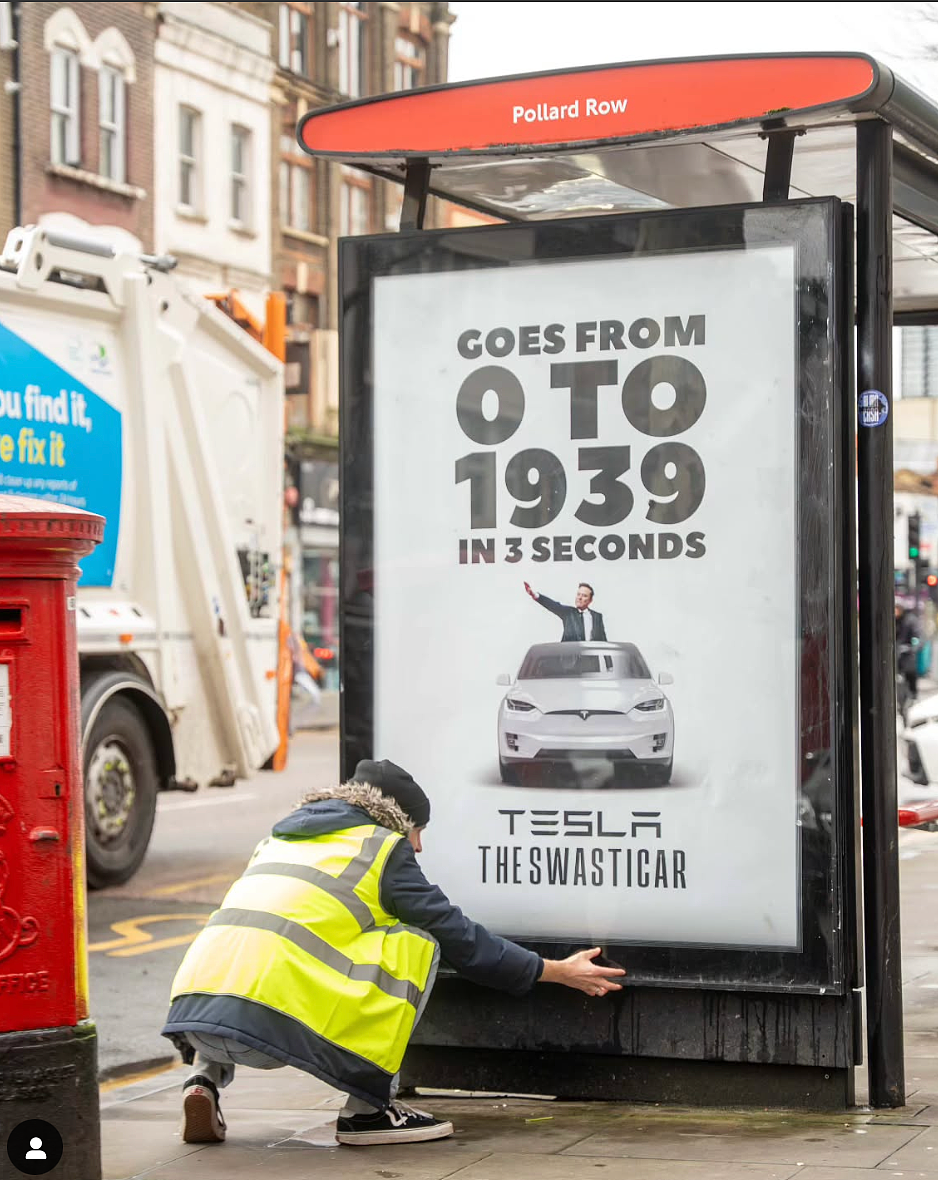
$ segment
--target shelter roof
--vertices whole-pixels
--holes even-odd
[[[856,196],[856,123],[879,118],[894,126],[893,290],[896,310],[913,320],[915,312],[938,308],[938,106],[873,58],[855,52],[703,58],[618,64],[445,85],[363,99],[307,113],[297,134],[306,151],[403,183],[410,162],[428,160],[431,171],[430,192],[501,219],[515,221],[763,201],[768,138],[779,132],[796,132],[789,191],[792,198],[835,196],[852,203]]]

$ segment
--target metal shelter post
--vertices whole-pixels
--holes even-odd
[[[785,128],[766,132],[767,144],[766,163],[764,177],[763,202],[785,201],[789,200],[794,146],[795,139],[801,133],[792,129]]]
[[[886,419],[858,424],[858,477],[860,708],[868,1058],[870,1102],[873,1107],[899,1107],[905,1102],[901,978],[897,800],[893,530],[892,360],[892,127],[877,118],[857,124],[857,282],[858,388],[861,394],[874,390],[885,397]]]
[[[404,185],[404,194],[400,218],[400,230],[422,229],[423,227],[429,188],[431,168],[427,158],[416,158],[408,162]]]

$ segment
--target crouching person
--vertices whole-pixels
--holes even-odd
[[[431,809],[427,796],[408,773],[390,762],[362,761],[348,784],[312,793],[259,844],[246,869],[189,948],[173,983],[170,1012],[163,1030],[194,1070],[183,1086],[182,1139],[188,1143],[222,1142],[226,1130],[219,1106],[219,1091],[230,1083],[238,1064],[267,1070],[292,1064],[349,1095],[338,1117],[336,1137],[340,1143],[370,1145],[438,1139],[452,1134],[453,1125],[396,1101],[398,1072],[409,1040],[433,986],[440,954],[466,978],[522,996],[538,982],[557,982],[598,997],[621,986],[613,980],[625,972],[592,963],[599,950],[583,951],[561,961],[546,960],[471,921],[423,876],[416,859]]]

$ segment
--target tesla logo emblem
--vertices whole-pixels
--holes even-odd
[[[588,719],[590,715],[590,710],[580,710],[579,715],[583,721]]]

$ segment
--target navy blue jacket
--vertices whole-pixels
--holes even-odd
[[[581,642],[586,640],[584,616],[576,607],[561,604],[540,593],[536,600],[542,607],[559,617],[563,624],[562,642]],[[607,641],[602,614],[590,607],[593,618],[592,642]]]
[[[523,995],[531,989],[541,975],[544,963],[539,955],[493,933],[464,915],[458,907],[452,904],[440,888],[430,883],[419,868],[413,848],[407,839],[398,842],[388,858],[381,878],[380,899],[383,907],[402,922],[420,928],[433,935],[440,947],[442,959],[468,980],[517,995]],[[305,805],[275,825],[272,834],[281,839],[301,839],[375,822],[366,811],[341,799],[328,799]]]

